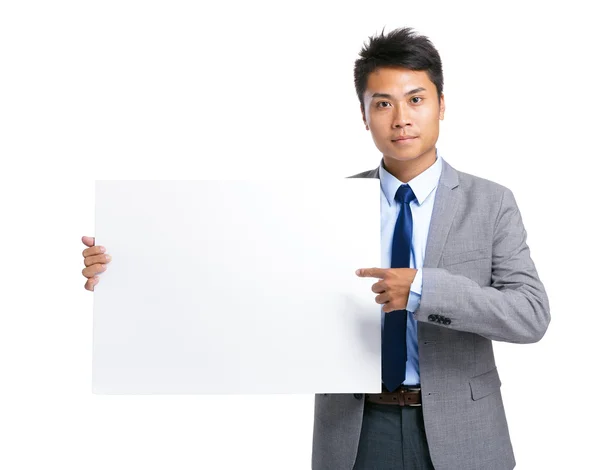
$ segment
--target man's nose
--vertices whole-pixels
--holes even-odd
[[[405,103],[401,103],[395,108],[392,125],[393,128],[404,127],[411,124],[410,111]]]

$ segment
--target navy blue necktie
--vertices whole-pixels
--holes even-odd
[[[391,392],[395,391],[405,379],[407,355],[406,335],[407,327],[407,310],[397,310],[385,313],[384,327],[382,343],[382,380],[386,389]],[[391,268],[410,268],[410,255],[413,227],[410,201],[417,199],[409,185],[403,184],[398,189],[394,199],[400,203],[400,209],[395,227],[392,248]]]

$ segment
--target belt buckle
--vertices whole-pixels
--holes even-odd
[[[401,386],[400,391],[403,395],[407,391],[414,391],[418,392],[421,391],[421,387],[419,387]],[[413,407],[422,406],[422,404],[420,403],[413,404],[407,403],[405,397],[403,396],[404,406],[409,406]]]

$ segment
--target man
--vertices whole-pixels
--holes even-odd
[[[379,167],[350,177],[381,179],[382,268],[361,268],[356,275],[377,279],[372,288],[377,303],[382,305],[382,394],[316,394],[315,399],[312,470],[436,469],[441,470],[506,470],[514,468],[515,462],[500,390],[501,383],[493,355],[492,340],[519,343],[534,343],[543,337],[550,321],[548,298],[531,259],[521,216],[511,190],[496,183],[456,170],[441,158],[435,146],[445,109],[440,55],[429,40],[405,27],[370,39],[355,64],[355,84],[363,120],[382,156]]]
[[[435,146],[445,110],[441,59],[430,41],[406,28],[373,38],[355,63],[355,84],[366,129],[370,130],[375,144],[383,156],[378,168],[352,176],[381,179],[382,268],[359,268],[357,275],[377,279],[372,288],[377,303],[382,305],[382,394],[316,394],[315,399],[312,470],[382,470],[386,469],[489,470],[513,469],[515,465],[491,340],[530,344],[542,338],[550,321],[548,299],[529,254],[524,226],[512,192],[499,184],[455,170],[438,153]],[[83,237],[86,289],[93,290],[110,259],[92,237]]]

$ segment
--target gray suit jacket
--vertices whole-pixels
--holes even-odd
[[[509,470],[514,468],[515,460],[500,389],[501,382],[494,358],[492,340],[516,343],[534,343],[543,338],[550,321],[549,302],[543,285],[540,281],[526,241],[526,232],[513,193],[500,184],[456,170],[444,160],[430,225],[423,268],[423,284],[420,305],[415,314],[418,325],[418,343],[423,416],[431,458],[436,470]],[[348,394],[315,394],[312,470],[352,470],[355,461],[361,429],[364,400],[363,393]],[[350,178],[379,178],[379,168],[348,177]]]

